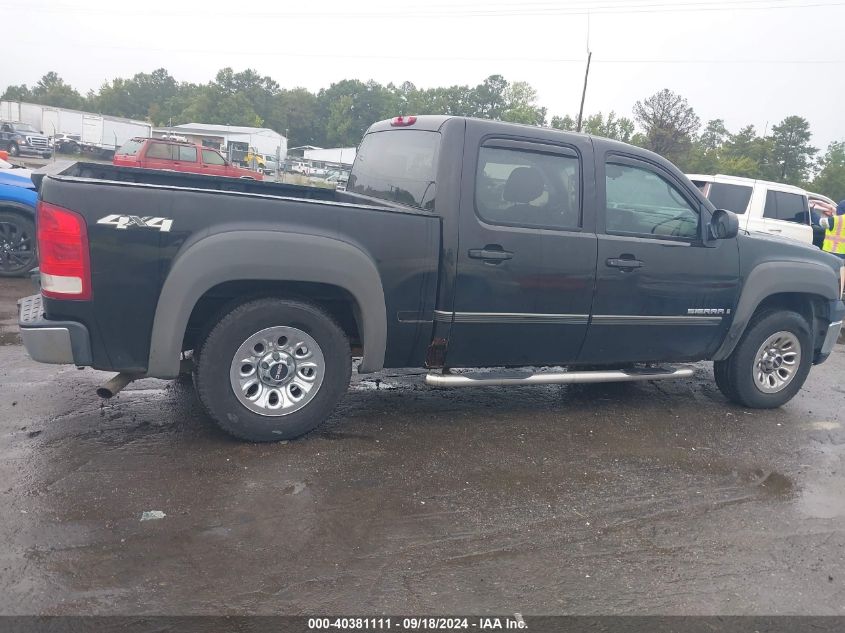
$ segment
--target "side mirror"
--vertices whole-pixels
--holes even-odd
[[[713,214],[708,229],[710,238],[714,240],[731,239],[737,236],[739,228],[739,223],[737,215],[733,212],[722,209],[717,209]]]

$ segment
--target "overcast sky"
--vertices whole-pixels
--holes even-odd
[[[840,28],[845,24],[845,0],[538,0],[465,0],[397,3],[384,0],[319,0],[314,2],[148,1],[130,3],[111,0],[0,0],[4,24],[0,91],[8,84],[33,84],[47,71],[54,70],[83,93],[111,79],[164,67],[179,80],[206,82],[222,67],[253,68],[276,79],[284,87],[303,86],[313,91],[344,78],[400,83],[408,79],[420,87],[478,83],[492,73],[533,84],[550,115],[578,112],[588,37],[593,59],[585,112],[610,111],[630,117],[633,103],[665,87],[686,96],[703,121],[722,117],[732,131],[751,122],[761,131],[794,113],[810,120],[816,146],[824,149],[831,140],[845,140],[845,49]]]

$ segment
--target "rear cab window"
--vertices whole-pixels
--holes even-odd
[[[365,136],[358,150],[348,183],[348,191],[428,210],[434,210],[436,191],[435,181],[441,136],[438,131],[404,130],[371,132]]]

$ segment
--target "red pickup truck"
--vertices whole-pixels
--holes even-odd
[[[163,139],[145,138],[133,138],[120,147],[114,156],[113,163],[119,166],[158,169],[258,180],[263,180],[262,173],[231,165],[218,151],[197,144]]]

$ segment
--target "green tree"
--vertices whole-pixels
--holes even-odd
[[[575,119],[569,115],[562,116],[553,116],[551,120],[551,127],[557,129],[568,131],[573,131],[576,129],[577,123]]]
[[[773,126],[772,141],[773,147],[772,156],[778,167],[778,181],[799,185],[807,180],[813,157],[819,150],[810,145],[811,134],[809,122],[802,117],[793,115],[786,118],[777,125]]]
[[[68,84],[56,73],[52,71],[44,75],[35,86],[32,91],[32,96],[36,102],[46,105],[75,109],[83,107],[85,101],[78,91]]]
[[[700,119],[685,98],[667,89],[663,90],[635,104],[634,109],[635,119],[643,129],[642,141],[645,147],[675,162],[679,162],[690,149],[694,137],[700,126]]]
[[[845,140],[831,143],[826,152],[819,162],[821,169],[810,186],[812,190],[828,196],[837,201],[845,200]]]
[[[546,114],[546,109],[537,105],[537,92],[531,85],[523,81],[518,81],[509,84],[504,93],[504,105],[500,115],[501,119],[505,121],[539,126],[545,124]]]
[[[30,89],[24,84],[19,85],[9,85],[0,98],[1,100],[19,101],[28,102],[32,101],[32,95]]]
[[[480,84],[473,89],[470,97],[474,110],[471,116],[482,118],[495,119],[500,119],[505,108],[506,102],[506,92],[508,88],[508,83],[502,75],[491,75]]]

